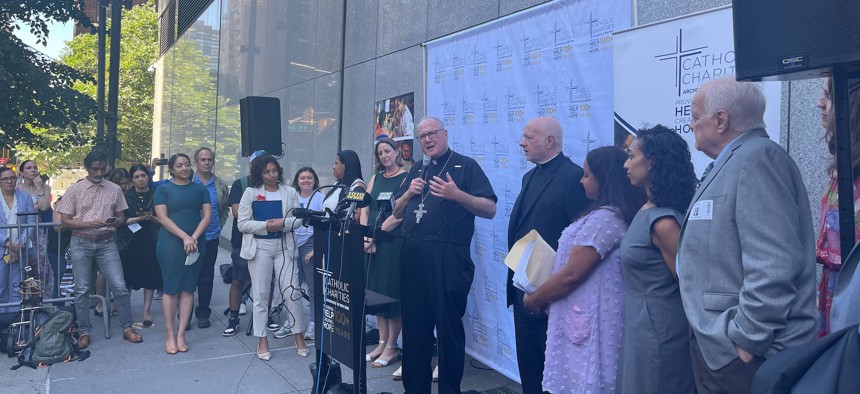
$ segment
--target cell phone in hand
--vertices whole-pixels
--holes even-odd
[[[118,220],[117,217],[110,217],[105,220],[105,221],[107,224],[111,224],[117,221]]]

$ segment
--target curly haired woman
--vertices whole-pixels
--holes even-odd
[[[630,155],[624,166],[631,183],[645,189],[648,199],[635,216],[620,247],[625,293],[622,357],[618,376],[618,393],[695,393],[689,346],[689,327],[681,301],[675,264],[680,232],[685,213],[695,192],[696,179],[687,143],[674,131],[661,125],[641,130],[629,148]]]

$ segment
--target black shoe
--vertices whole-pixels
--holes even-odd
[[[227,328],[223,331],[223,336],[227,337],[232,336],[233,336],[237,333],[239,328],[240,322],[239,318],[231,318],[228,320],[228,324]]]
[[[198,327],[201,328],[201,329],[210,327],[211,325],[209,318],[198,318]]]
[[[281,328],[280,324],[276,323],[272,318],[270,315],[267,321],[267,329],[270,331],[276,331],[280,329]]]

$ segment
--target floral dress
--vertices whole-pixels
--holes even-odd
[[[841,266],[841,257],[839,235],[839,225],[838,188],[835,177],[831,181],[830,186],[823,196],[820,209],[819,236],[816,247],[816,259],[818,263],[823,265],[818,297],[818,307],[820,314],[818,336],[822,337],[830,333],[830,323],[829,319],[833,294]],[[855,241],[860,239],[860,206],[858,202],[860,198],[860,177],[856,177],[854,184],[855,236]]]
[[[554,275],[567,263],[574,246],[592,246],[602,258],[585,280],[577,284],[576,288],[566,296],[551,303],[547,311],[549,317],[548,322],[545,371],[542,384],[544,389],[552,393],[614,393],[621,345],[623,305],[623,288],[619,247],[628,227],[621,214],[613,207],[604,206],[589,213],[566,228],[560,236],[558,249],[553,268]]]

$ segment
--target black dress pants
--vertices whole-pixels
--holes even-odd
[[[442,242],[405,240],[401,257],[401,287],[403,326],[403,384],[407,393],[430,393],[432,383],[433,331],[435,326],[438,340],[439,378],[438,393],[460,393],[460,384],[463,376],[465,357],[465,335],[462,319],[465,313],[467,297],[474,277],[474,265],[471,259],[469,246]]]
[[[543,394],[542,383],[545,360],[548,320],[548,316],[544,313],[534,315],[525,308],[522,303],[524,293],[517,288],[513,307],[517,358],[523,394]]]

